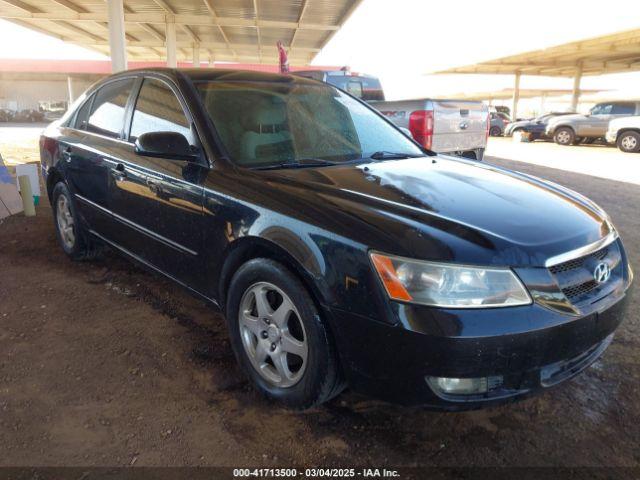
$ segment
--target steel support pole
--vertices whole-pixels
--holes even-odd
[[[574,78],[572,94],[571,107],[571,111],[577,111],[580,95],[580,87],[582,75],[582,63],[577,64],[576,72]]]
[[[110,54],[112,66],[112,72],[119,72],[127,69],[127,58],[126,47],[124,15],[123,0],[107,0],[108,20],[109,40]]]
[[[196,69],[201,67],[200,58],[200,45],[196,43],[193,47],[193,65]]]
[[[517,112],[520,93],[520,79],[521,75],[520,72],[516,72],[515,75],[514,89],[513,93],[512,104],[511,116],[513,121],[517,121]]]
[[[73,103],[75,99],[73,89],[73,81],[71,76],[67,76],[68,100],[68,104],[70,105]]]
[[[176,36],[176,27],[175,23],[171,22],[166,24],[166,51],[167,67],[172,68],[177,68]]]

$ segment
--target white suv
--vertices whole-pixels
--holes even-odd
[[[606,135],[606,141],[609,143],[615,143],[621,151],[633,153],[640,152],[640,115],[636,115],[615,119],[610,121]]]

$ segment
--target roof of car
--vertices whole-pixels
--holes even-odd
[[[146,68],[123,71],[109,78],[116,76],[123,76],[133,73],[146,73],[150,74],[155,73],[163,74],[167,76],[175,78],[179,76],[185,76],[194,81],[257,81],[283,83],[300,82],[316,82],[313,80],[292,74],[277,74],[264,72],[245,70],[217,68],[189,68],[185,69],[165,68]]]

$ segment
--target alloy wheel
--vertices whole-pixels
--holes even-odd
[[[624,136],[621,140],[621,145],[625,151],[632,151],[636,148],[638,144],[637,140],[634,136],[628,135]]]
[[[267,282],[260,282],[248,288],[241,298],[238,321],[243,347],[252,365],[262,378],[274,386],[284,388],[292,387],[299,382],[305,372],[309,352],[306,332],[298,311],[292,300],[279,287]]]
[[[75,242],[74,219],[70,207],[69,199],[64,195],[59,195],[57,200],[56,211],[57,224],[60,235],[65,247],[70,250],[74,248]]]
[[[566,144],[570,142],[571,138],[569,133],[563,130],[563,131],[558,132],[557,137],[558,142],[562,144]]]

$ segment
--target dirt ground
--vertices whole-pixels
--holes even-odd
[[[347,392],[320,408],[302,413],[287,411],[263,399],[251,389],[234,364],[222,317],[176,286],[134,266],[112,254],[92,263],[75,263],[68,260],[56,243],[50,208],[45,200],[34,218],[11,217],[0,224],[0,466],[116,466],[123,465],[184,466],[311,466],[640,466],[640,341],[637,299],[633,301],[629,315],[605,356],[579,377],[539,396],[516,404],[470,413],[431,413],[418,408],[402,408]],[[609,211],[622,234],[636,272],[640,271],[640,187],[521,163],[511,163],[515,168],[549,178],[585,193]]]

